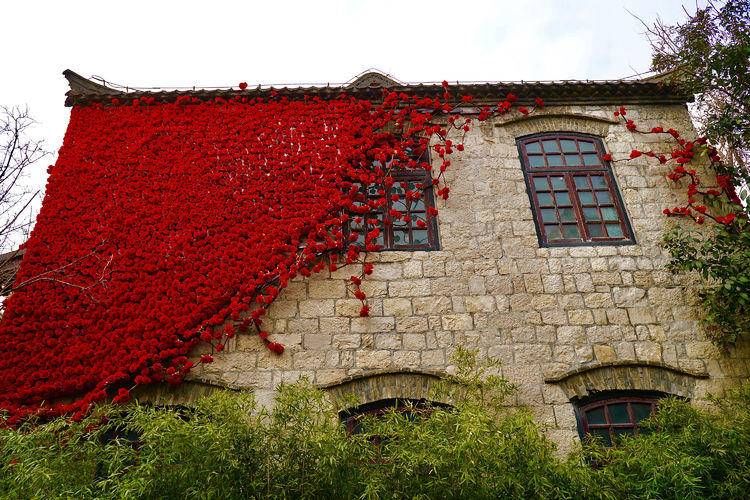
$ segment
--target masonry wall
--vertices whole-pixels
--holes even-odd
[[[555,248],[540,248],[515,141],[516,137],[547,130],[597,134],[615,157],[626,157],[632,148],[659,148],[660,144],[643,144],[656,137],[632,134],[613,120],[610,107],[598,106],[551,107],[530,118],[482,124],[469,133],[465,151],[455,158],[448,177],[453,195],[446,203],[439,201],[440,252],[382,252],[370,256],[377,263],[374,274],[363,282],[372,311],[370,318],[359,318],[360,302],[347,293],[344,280],[353,273],[348,268],[291,283],[271,308],[267,326],[287,350],[281,357],[267,351],[254,336],[239,336],[213,363],[196,370],[192,378],[214,385],[253,390],[263,403],[271,400],[274,386],[303,376],[333,391],[349,387],[366,402],[385,397],[425,397],[430,377],[451,371],[450,356],[457,345],[478,349],[481,356],[502,361],[501,374],[519,386],[517,403],[531,406],[550,435],[565,448],[578,437],[571,398],[598,390],[635,388],[661,390],[698,400],[749,374],[749,349],[744,345],[722,354],[705,338],[697,320],[693,276],[672,275],[663,268],[668,256],[659,244],[668,220],[660,211],[683,201],[684,193],[663,177],[667,170],[642,158],[612,165],[638,243],[634,245]],[[645,126],[661,125],[688,132],[693,129],[684,106],[643,106],[629,106],[629,116]]]

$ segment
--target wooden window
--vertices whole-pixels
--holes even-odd
[[[402,416],[409,421],[416,421],[422,418],[426,418],[432,413],[433,409],[449,409],[451,405],[420,399],[393,398],[395,399],[384,399],[339,412],[339,417],[345,426],[348,434],[358,434],[366,431],[363,427],[364,420],[368,417],[381,417],[387,413],[394,412]]]
[[[539,238],[540,246],[557,246],[630,244],[634,243],[633,233],[609,164],[601,158],[606,153],[599,138],[577,134],[554,133],[531,136],[518,139],[518,146]]]
[[[620,436],[637,434],[640,422],[651,415],[655,410],[659,396],[655,395],[641,395],[637,394],[631,396],[623,395],[606,399],[601,399],[578,407],[577,412],[580,433],[582,437],[589,437],[600,440],[607,446],[611,446]]]
[[[434,195],[429,173],[422,170],[409,170],[394,174],[394,183],[387,198],[387,204],[363,216],[353,214],[348,228],[359,233],[358,245],[364,247],[365,233],[376,228],[380,228],[380,234],[375,243],[382,246],[382,250],[404,250],[408,251],[425,250],[439,250],[439,244],[436,218],[427,215],[427,209],[434,206]],[[360,189],[361,195],[359,204],[364,204],[369,199],[382,198],[382,187],[371,185],[364,189]],[[395,220],[388,215],[390,210],[397,210],[408,216],[407,220]],[[407,192],[421,192],[420,199],[407,199]]]

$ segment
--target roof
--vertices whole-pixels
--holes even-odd
[[[291,97],[315,96],[325,99],[334,98],[345,92],[356,97],[372,100],[380,100],[384,89],[426,96],[441,96],[444,88],[437,82],[403,83],[377,71],[369,71],[344,84],[308,85],[262,85],[250,86],[243,90],[236,88],[137,88],[112,84],[100,79],[101,83],[86,78],[70,70],[65,70],[63,74],[69,83],[70,89],[66,94],[66,106],[86,105],[96,102],[108,103],[111,98],[126,100],[152,96],[159,102],[171,102],[181,95],[188,95],[206,100],[218,97],[228,98],[240,95],[246,97],[264,97],[273,91],[277,95]],[[510,92],[519,96],[521,102],[528,102],[539,96],[551,105],[578,104],[680,104],[692,101],[692,96],[672,83],[652,77],[648,79],[532,81],[488,82],[451,82],[451,89],[458,94],[474,96],[476,102],[482,104],[495,104]]]

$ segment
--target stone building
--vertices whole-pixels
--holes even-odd
[[[270,309],[268,324],[274,338],[287,347],[282,357],[269,352],[253,336],[239,336],[210,364],[194,370],[189,381],[177,390],[151,392],[163,401],[185,401],[218,386],[253,391],[263,403],[271,401],[275,386],[304,376],[329,391],[355,393],[369,407],[398,398],[417,400],[427,398],[432,381],[451,370],[451,354],[457,345],[478,349],[480,356],[501,361],[501,374],[518,386],[517,403],[530,406],[550,436],[564,448],[586,432],[605,434],[624,432],[651,410],[655,398],[670,394],[698,401],[749,375],[750,351],[743,345],[722,353],[705,336],[698,321],[694,277],[666,272],[667,253],[659,244],[669,220],[661,214],[664,207],[679,205],[685,193],[665,178],[666,168],[642,158],[626,162],[602,162],[603,152],[625,158],[632,149],[668,148],[662,136],[629,133],[612,115],[618,105],[627,105],[629,117],[646,127],[658,125],[693,132],[686,104],[690,97],[657,80],[458,84],[459,92],[473,95],[481,102],[496,103],[510,91],[525,98],[542,97],[548,106],[529,117],[496,118],[473,128],[466,139],[467,150],[455,158],[447,176],[453,195],[440,205],[438,226],[403,237],[386,233],[384,243],[391,248],[372,256],[378,264],[362,286],[370,298],[371,317],[359,317],[360,302],[347,292],[348,268],[292,282]],[[358,95],[377,97],[383,87],[422,92],[437,89],[437,85],[404,85],[377,73],[367,73],[343,88]],[[68,105],[83,101],[90,95],[114,92],[69,72]],[[285,90],[328,95],[343,89],[327,87]],[[429,195],[423,203],[436,203]]]

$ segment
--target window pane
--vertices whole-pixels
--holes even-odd
[[[546,153],[555,152],[559,152],[559,147],[556,140],[544,140],[543,142],[542,140],[544,150]]]
[[[400,230],[395,230],[394,228],[393,235],[393,239],[394,245],[403,245],[408,244],[408,235],[409,234],[404,231]]]
[[[550,179],[554,190],[567,190],[567,186],[566,185],[563,177],[551,177]]]
[[[577,152],[576,142],[574,140],[566,139],[562,139],[560,142],[563,152]]]
[[[563,235],[565,239],[580,239],[580,234],[577,225],[563,225]]]
[[[597,208],[585,208],[583,209],[584,215],[584,217],[586,221],[598,221],[600,220],[599,213]]]
[[[555,223],[557,222],[556,211],[555,209],[542,209],[541,211],[542,217],[542,221],[545,223]]]
[[[555,167],[563,166],[562,156],[558,155],[549,155],[548,154],[547,159],[548,166]]]
[[[606,189],[607,185],[605,180],[603,176],[591,176],[590,178],[594,189]]]
[[[595,238],[600,237],[604,237],[606,236],[602,227],[601,224],[588,224],[587,227],[589,234],[590,237]]]
[[[367,194],[369,197],[373,197],[377,196],[378,186],[374,185],[369,185],[367,189]]]
[[[615,208],[613,207],[602,207],[601,210],[603,219],[607,221],[615,221],[619,220],[619,217]]]
[[[596,205],[593,193],[583,191],[585,192],[579,192],[578,194],[582,205]]]
[[[529,158],[529,162],[531,167],[544,167],[545,165],[544,160],[542,156],[533,156],[531,155],[527,158]]]
[[[428,231],[425,229],[413,229],[412,232],[413,244],[417,245],[428,244]]]
[[[612,199],[609,192],[607,191],[600,191],[596,192],[596,197],[599,203],[600,204],[604,205],[605,204],[610,204],[612,203]]]
[[[575,154],[565,154],[565,159],[567,166],[580,166],[581,164],[581,159],[579,155]]]
[[[391,208],[402,212],[406,212],[407,208],[406,203],[404,198],[402,198],[398,201],[394,202],[392,202]]]
[[[534,187],[536,191],[548,191],[549,189],[547,178],[543,177],[536,177],[533,179],[534,185]]]
[[[593,152],[595,151],[595,147],[593,142],[583,141],[578,141],[579,143],[579,147],[581,152]]]
[[[622,238],[623,236],[623,232],[621,226],[618,224],[608,224],[606,225],[608,236],[614,238]]]
[[[577,176],[573,179],[575,180],[575,185],[577,189],[590,189],[589,187],[588,180],[586,176]]]
[[[562,239],[562,237],[559,226],[555,225],[544,225],[545,233],[549,241]]]
[[[586,412],[586,418],[589,424],[606,424],[604,413],[604,407],[599,407]]]
[[[632,436],[634,433],[634,428],[614,428],[613,430],[615,437],[616,440],[621,439],[626,436]]]
[[[411,201],[410,210],[413,211],[425,211],[425,205],[424,201],[421,197],[419,200],[415,200]]]
[[[569,192],[557,192],[556,191],[555,196],[557,203],[558,206],[571,206],[570,197],[568,193]]]
[[[532,143],[527,143],[525,146],[527,153],[541,153],[541,147],[539,142],[530,142]]]
[[[610,419],[610,423],[628,423],[631,421],[627,410],[627,403],[618,403],[609,405],[608,406],[609,415]]]
[[[540,206],[552,206],[554,205],[552,195],[548,193],[538,193],[537,196]]]
[[[610,438],[609,432],[607,428],[602,429],[592,429],[591,434],[592,438],[597,440],[605,446],[611,446],[612,442]]]
[[[636,423],[650,416],[652,406],[648,403],[632,403],[632,408]]]
[[[584,164],[588,166],[593,165],[599,165],[600,163],[598,156],[599,155],[593,154],[584,154],[583,156],[584,162]]]
[[[575,222],[576,220],[575,214],[573,209],[571,208],[563,208],[559,210],[560,218],[561,222]]]
[[[393,218],[392,223],[395,228],[404,227],[408,226],[406,225],[408,224],[404,221],[400,219],[397,219]]]

